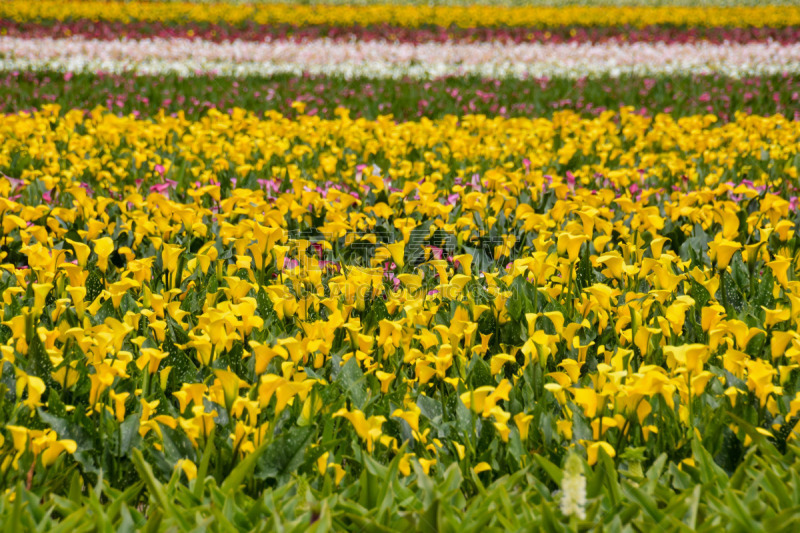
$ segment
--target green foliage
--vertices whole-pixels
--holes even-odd
[[[414,120],[424,116],[433,119],[466,113],[514,116],[549,116],[563,108],[590,115],[627,105],[654,113],[667,111],[674,116],[691,116],[710,112],[725,120],[732,120],[736,112],[747,109],[750,113],[764,115],[783,114],[792,120],[795,107],[793,97],[800,82],[797,75],[758,77],[759,87],[752,80],[705,76],[695,77],[678,75],[653,79],[651,87],[640,77],[618,78],[600,78],[586,84],[567,79],[554,79],[542,84],[539,80],[496,80],[471,77],[452,77],[421,83],[415,80],[353,79],[319,76],[296,77],[287,75],[239,78],[212,76],[182,78],[172,74],[155,76],[142,75],[102,76],[91,74],[76,74],[66,82],[62,72],[21,73],[0,82],[9,86],[0,96],[0,112],[15,112],[57,103],[65,112],[79,103],[85,110],[104,105],[113,98],[122,104],[113,111],[128,114],[134,111],[146,116],[181,112],[188,118],[200,118],[207,110],[206,102],[222,110],[238,107],[259,113],[272,109],[293,117],[292,101],[303,101],[321,117],[334,119],[336,107],[351,108],[351,115],[372,119],[389,114],[399,120]],[[368,99],[363,98],[363,86],[370,86],[375,95]],[[269,99],[263,97],[276,92],[282,96]],[[742,94],[754,92],[753,96],[744,101]],[[451,94],[459,94],[457,102]]]
[[[291,475],[287,482],[253,497],[236,489],[249,478],[254,466],[269,455],[270,444],[250,456],[254,460],[242,462],[220,485],[212,475],[182,484],[179,470],[163,483],[137,449],[131,453],[141,480],[123,490],[115,489],[102,477],[92,486],[75,471],[59,490],[43,496],[19,483],[0,497],[0,521],[8,531],[188,531],[200,528],[207,531],[466,531],[569,531],[574,524],[580,532],[599,528],[610,531],[759,531],[790,532],[800,527],[800,448],[791,445],[786,455],[762,454],[756,446],[748,451],[745,460],[730,477],[696,441],[696,464],[665,468],[665,456],[661,456],[640,475],[615,466],[607,456],[593,468],[586,466],[587,497],[586,518],[575,523],[563,516],[559,508],[561,469],[538,455],[534,463],[487,485],[481,475],[462,471],[456,465],[428,476],[418,464],[408,478],[397,477],[397,459],[386,467],[366,458],[364,474],[342,490],[333,490],[330,477],[319,485],[305,476]]]

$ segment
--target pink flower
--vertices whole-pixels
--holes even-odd
[[[340,265],[336,262],[330,261],[326,261],[322,260],[324,261],[319,261],[319,266],[321,270],[325,271],[330,270],[334,270],[340,272],[341,270]]]
[[[271,180],[273,179],[258,179],[257,182],[260,186],[264,188],[265,192],[269,193],[272,192],[279,192],[280,187],[280,183],[277,179]]]
[[[575,186],[576,182],[576,178],[575,177],[571,171],[567,171],[566,173],[566,177],[567,183],[570,189],[573,190]]]
[[[476,173],[472,175],[470,183],[470,184],[474,190],[478,191],[482,191],[482,183],[479,174]]]
[[[25,181],[21,179],[9,177],[10,176],[3,176],[9,181],[10,185],[11,183],[12,191],[16,191],[25,187]]]
[[[171,180],[165,180],[164,183],[155,184],[150,187],[149,191],[152,193],[157,193],[162,194],[166,191],[169,191],[170,189],[174,189],[178,182]]]

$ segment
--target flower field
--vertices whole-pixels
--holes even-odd
[[[800,29],[800,5],[750,2],[576,2],[309,3],[7,0],[0,5],[0,518],[3,531],[763,531],[796,531],[800,521]]]

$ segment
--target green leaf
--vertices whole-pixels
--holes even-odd
[[[749,532],[765,531],[753,518],[749,510],[745,508],[738,496],[732,491],[726,491],[724,497],[728,505],[726,509],[726,515],[737,523],[740,527]]]
[[[617,475],[617,469],[613,461],[602,448],[598,456],[599,460],[599,468],[603,471],[605,479],[605,483],[604,483],[608,490],[612,505],[616,505],[621,499],[620,490],[620,486]]]
[[[367,397],[366,382],[363,373],[356,358],[352,356],[342,368],[337,378],[337,382],[339,383],[343,390],[358,408],[362,411]]]
[[[420,410],[421,414],[433,422],[434,421],[441,422],[443,415],[443,410],[440,402],[422,393],[418,397],[416,403]]]
[[[255,471],[255,477],[262,480],[270,478],[278,480],[282,480],[303,463],[306,448],[310,442],[316,430],[312,425],[303,427],[294,427],[278,436],[268,447],[258,461]]]
[[[473,388],[490,385],[496,385],[489,366],[480,356],[473,356],[470,371],[468,378],[471,382]]]
[[[31,342],[28,348],[28,369],[29,373],[42,379],[48,387],[56,386],[53,380],[51,374],[53,370],[53,366],[49,356],[38,334],[34,334]]]
[[[79,451],[84,451],[91,450],[93,446],[92,440],[85,430],[78,424],[66,418],[55,416],[39,407],[37,411],[42,421],[49,425],[57,434],[59,439],[67,439],[74,440]]]
[[[696,466],[700,472],[702,481],[704,485],[711,485],[723,490],[726,488],[729,478],[723,469],[717,465],[713,458],[696,437],[692,441],[692,451]]]
[[[197,368],[189,357],[185,353],[184,351],[178,348],[171,339],[167,338],[161,348],[169,354],[160,364],[161,368],[172,367],[169,376],[169,383],[177,389],[181,383],[192,383],[196,381],[198,372]]]
[[[650,517],[658,523],[664,518],[664,514],[658,509],[658,505],[652,498],[637,487],[627,482],[623,487],[623,492],[625,492],[629,499],[637,503],[641,508],[645,510]]]
[[[761,458],[756,457],[756,461],[761,465],[765,476],[766,484],[769,488],[771,493],[779,500],[781,508],[788,508],[792,506],[793,502],[787,488],[787,484],[776,473],[772,465],[769,464]]]
[[[590,287],[595,281],[594,271],[591,264],[590,257],[589,248],[588,246],[584,246],[581,253],[580,260],[577,266],[576,275],[576,281],[578,290],[582,290],[587,287]]]
[[[145,460],[140,450],[132,449],[132,459],[137,470],[142,479],[145,483],[151,496],[162,510],[170,515],[178,524],[183,531],[187,531],[189,526],[181,512],[175,508],[170,498],[166,493],[162,484],[156,479],[150,466]]]
[[[720,290],[723,291],[723,301],[727,301],[728,307],[732,308],[738,313],[744,309],[745,302],[740,290],[737,286],[731,275],[725,273],[722,277],[722,286]]]
[[[103,303],[94,317],[95,323],[104,323],[108,317],[119,318],[116,309],[114,308],[112,299],[108,299]]]
[[[772,308],[773,294],[775,283],[771,269],[765,268],[763,274],[759,275],[760,280],[754,293],[751,300],[752,307],[757,309],[762,306]]]
[[[87,277],[85,285],[86,289],[86,301],[93,302],[100,294],[104,288],[102,279],[96,269],[92,269]]]
[[[728,411],[727,414],[751,439],[756,447],[766,456],[777,463],[781,463],[781,456],[773,445],[769,442],[765,436],[758,432],[754,426],[747,421],[736,415]]]
[[[139,433],[140,419],[140,413],[134,413],[125,418],[125,419],[119,426],[120,439],[119,454],[120,457],[127,456],[134,445],[138,444],[140,437]]]
[[[744,263],[742,258],[741,253],[734,253],[730,263],[731,271],[731,276],[741,292],[745,295],[749,293],[750,283],[750,277],[748,269]]]
[[[695,300],[695,307],[699,312],[708,303],[711,297],[709,291],[702,285],[695,280],[691,278],[691,286],[689,295]]]
[[[764,531],[797,531],[800,520],[800,505],[784,508],[779,514],[767,519],[763,523]]]
[[[766,338],[767,338],[765,333],[758,333],[752,337],[748,343],[745,349],[745,353],[753,357],[759,357],[766,343]]]
[[[533,457],[538,466],[543,469],[554,483],[559,486],[562,484],[563,476],[563,471],[557,466],[544,457],[538,454],[534,454]]]
[[[166,458],[173,466],[178,460],[186,458],[196,462],[196,454],[195,449],[191,441],[183,430],[173,429],[163,424],[159,423],[162,433],[163,451]]]
[[[194,496],[199,500],[202,496],[206,477],[211,458],[216,450],[214,442],[214,439],[216,431],[216,425],[210,432],[206,440],[206,446],[202,456],[200,464],[198,468],[197,479],[194,489]]]

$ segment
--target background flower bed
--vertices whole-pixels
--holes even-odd
[[[162,37],[167,38],[201,39],[216,42],[233,41],[288,40],[301,41],[326,37],[338,41],[355,39],[365,42],[376,40],[397,41],[406,43],[437,42],[471,42],[496,41],[512,43],[531,42],[573,42],[577,43],[614,41],[629,42],[707,42],[717,44],[728,42],[738,43],[774,41],[784,44],[797,43],[800,30],[797,26],[779,27],[685,27],[663,26],[632,27],[623,25],[586,27],[578,25],[541,28],[521,27],[463,27],[453,26],[406,27],[383,23],[366,26],[334,26],[330,25],[300,26],[289,24],[258,25],[247,21],[240,24],[211,23],[199,24],[191,21],[169,22],[125,22],[87,19],[34,22],[0,18],[0,35],[35,38],[42,37],[65,38],[75,36],[108,40]]]
[[[366,26],[385,23],[411,27],[435,26],[486,27],[509,26],[529,27],[588,26],[613,26],[617,25],[641,27],[659,25],[710,27],[783,27],[800,25],[800,6],[795,4],[730,7],[709,6],[691,7],[666,5],[654,6],[592,6],[578,5],[547,7],[539,6],[523,6],[501,7],[486,5],[451,6],[445,5],[313,5],[270,3],[239,6],[234,8],[224,3],[199,4],[190,2],[61,0],[42,0],[35,2],[8,0],[0,5],[0,17],[20,21],[99,19],[112,21],[181,22],[189,20],[200,23],[240,23],[351,26]]]
[[[494,116],[549,116],[557,110],[572,110],[591,116],[626,105],[650,115],[661,111],[678,117],[710,112],[725,121],[732,120],[737,111],[765,116],[780,114],[794,120],[800,91],[800,80],[797,75],[734,79],[717,76],[674,76],[667,78],[634,78],[582,80],[497,80],[466,77],[453,77],[421,82],[417,80],[345,79],[321,76],[290,76],[234,78],[207,76],[184,78],[175,75],[155,76],[96,74],[9,72],[0,74],[0,112],[26,111],[50,104],[59,104],[64,112],[78,101],[88,110],[98,105],[122,114],[156,115],[163,110],[167,114],[180,112],[191,118],[197,118],[210,108],[226,111],[236,107],[258,112],[275,110],[289,116],[293,115],[292,103],[298,101],[306,104],[307,113],[332,118],[337,107],[347,107],[352,115],[373,119],[380,115],[391,115],[397,120],[412,120],[420,117],[439,118],[449,114],[473,113]]]

